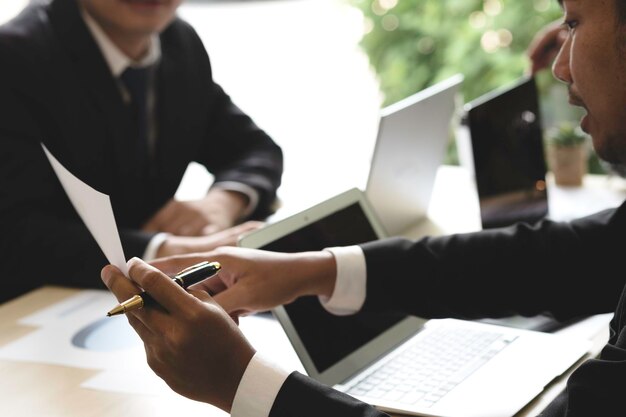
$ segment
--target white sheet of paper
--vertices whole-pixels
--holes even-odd
[[[156,408],[159,415],[187,416],[188,415],[208,417],[225,417],[229,415],[221,410],[208,404],[192,401],[175,393],[166,383],[146,367],[146,372],[110,370],[99,373],[81,384],[81,388],[137,395],[145,395],[153,397],[150,401],[162,401]]]
[[[103,290],[83,290],[75,295],[58,302],[46,308],[44,308],[22,318],[17,321],[21,324],[36,327],[42,327],[71,315],[76,311],[90,305],[102,302],[103,298],[108,298],[103,295]],[[117,303],[113,295],[109,294],[111,308]]]
[[[158,396],[177,395],[158,377],[154,374],[147,364],[143,343],[128,323],[125,316],[105,317],[106,312],[117,303],[113,295],[105,290],[83,290],[74,295],[20,319],[19,323],[39,328],[23,337],[0,348],[0,359],[61,365],[102,371],[81,384],[82,387],[105,391]],[[280,325],[275,319],[261,315],[240,318],[240,328],[252,345],[268,359],[289,369],[306,373]]]
[[[302,365],[280,325],[275,319],[261,316],[250,316],[240,318],[240,328],[252,345],[266,358],[284,367],[288,370],[296,370],[306,374]],[[159,378],[154,375],[147,365],[145,369],[137,369],[132,371],[119,369],[107,370],[98,374],[82,383],[81,387],[99,390],[148,395],[162,395],[166,393],[172,393],[168,386]],[[207,364],[207,372],[210,372],[210,364]]]
[[[81,383],[81,387],[102,391],[125,393],[144,395],[173,396],[178,395],[170,389],[164,381],[160,378],[146,365],[145,369],[139,370],[105,370]]]
[[[262,315],[253,315],[239,318],[239,327],[252,346],[266,358],[275,363],[288,370],[296,370],[304,374],[307,374],[303,366],[291,344],[281,325],[275,318]]]
[[[123,274],[128,276],[128,270],[109,196],[94,189],[76,177],[63,166],[49,151],[42,142],[41,145],[46,155],[70,200],[110,263],[118,267]]]
[[[105,290],[85,290],[70,298],[23,319],[19,322],[36,325],[43,324],[40,328],[0,348],[0,359],[61,365],[87,369],[103,370],[112,369],[125,370],[148,369],[143,343],[130,326],[124,316],[106,317],[106,312],[110,310],[117,302],[111,293]],[[49,320],[41,319],[46,312],[52,314]]]

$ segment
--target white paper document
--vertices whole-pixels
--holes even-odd
[[[75,295],[20,319],[19,323],[38,329],[13,342],[0,347],[0,359],[51,364],[97,370],[98,374],[82,383],[83,387],[99,390],[146,395],[177,396],[148,366],[143,344],[124,316],[106,317],[106,313],[118,302],[107,290],[83,290]],[[240,328],[251,344],[267,358],[295,370],[304,371],[280,324],[269,316],[251,316],[240,318]]]
[[[200,415],[210,417],[226,417],[226,413],[210,405],[191,401],[175,393],[148,366],[143,344],[128,322],[125,316],[106,317],[106,312],[117,303],[115,297],[107,290],[84,290],[75,295],[20,319],[19,323],[39,328],[35,331],[11,343],[0,347],[0,359],[50,364],[96,370],[97,374],[80,385],[86,388],[139,395],[149,395],[160,401],[159,410],[163,407],[170,408],[173,415],[178,411],[191,415]]]
[[[116,266],[124,275],[128,277],[128,270],[109,196],[94,189],[76,177],[63,166],[49,151],[42,142],[42,147],[56,174],[70,200],[110,263]]]
[[[281,326],[276,320],[270,317],[256,316],[240,317],[240,328],[246,337],[257,351],[261,352],[265,358],[280,364],[289,370],[297,370],[302,373],[306,373]],[[175,395],[160,378],[156,377],[147,365],[144,369],[123,370],[117,369],[112,369],[104,371],[84,382],[81,386],[92,389],[127,393],[144,394],[162,394],[167,392],[171,395]],[[206,364],[208,373],[212,364]]]
[[[0,348],[0,358],[3,359],[54,364],[95,370],[116,369],[130,370],[147,367],[143,345],[139,338],[130,326],[124,316],[107,318],[105,313],[118,303],[111,293],[105,290],[84,290],[77,295],[22,319],[20,323],[37,326],[39,329]]]

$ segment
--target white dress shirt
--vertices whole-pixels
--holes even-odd
[[[291,372],[284,369],[278,365],[269,361],[257,352],[250,362],[241,380],[234,398],[230,417],[267,417],[271,409],[275,399],[283,384]],[[337,274],[334,291],[331,297],[327,299],[320,297],[320,301],[326,310],[337,315],[343,315],[354,314],[360,310],[366,298],[366,266],[364,254],[359,246],[350,246],[325,249],[334,255],[337,267]]]
[[[112,74],[117,81],[118,86],[126,103],[130,103],[130,95],[119,78],[127,67],[142,68],[157,64],[161,57],[161,48],[159,36],[155,34],[150,37],[148,49],[142,58],[138,60],[131,59],[115,45],[100,26],[86,11],[82,9],[82,17],[101,51],[107,63]],[[248,204],[244,212],[243,217],[252,213],[258,204],[259,196],[257,191],[246,184],[230,181],[224,181],[213,184],[213,187],[218,187],[222,189],[242,193],[248,198]],[[156,139],[156,126],[154,112],[156,100],[153,81],[149,87],[147,101],[149,118],[148,129],[148,140],[152,147]],[[164,233],[158,233],[149,241],[142,258],[147,261],[154,259],[159,248],[170,234]]]

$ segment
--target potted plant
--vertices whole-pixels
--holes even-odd
[[[587,137],[579,127],[570,122],[566,122],[548,131],[546,136],[548,164],[550,169],[553,173],[556,184],[564,186],[582,186],[583,176],[587,173],[588,155]]]

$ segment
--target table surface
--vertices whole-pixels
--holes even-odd
[[[39,415],[44,416],[85,417],[96,416],[101,417],[131,415],[138,417],[180,415],[191,417],[200,416],[224,416],[223,412],[209,406],[177,396],[163,397],[98,391],[81,387],[81,383],[95,375],[98,371],[46,364],[0,360],[0,414],[15,417]],[[431,204],[428,221],[407,232],[408,235],[418,236],[424,233],[440,233],[472,231],[480,228],[478,203],[471,184],[471,178],[459,167],[443,167],[438,174]],[[564,218],[588,214],[596,210],[617,205],[626,195],[624,180],[595,176],[587,176],[584,187],[570,189],[559,187],[548,181],[551,198],[551,212]],[[36,329],[17,323],[21,318],[75,294],[78,290],[58,287],[43,287],[0,306],[0,347],[30,333]],[[608,338],[607,317],[595,317],[577,325],[595,344],[590,355],[597,354]],[[566,380],[565,376],[554,381],[546,390],[519,413],[517,417],[534,416],[562,391]],[[459,201],[463,201],[464,215],[460,217],[455,211]],[[584,205],[579,202],[592,199],[593,203]],[[574,327],[565,331],[577,331]]]
[[[93,416],[104,417],[126,415],[153,417],[176,415],[184,415],[190,417],[225,416],[226,414],[210,406],[176,396],[162,397],[151,395],[126,394],[88,389],[80,386],[83,382],[92,377],[100,371],[39,363],[0,360],[0,414],[15,417],[40,416],[89,417]],[[22,337],[36,329],[17,323],[19,319],[75,294],[80,290],[50,286],[38,289],[0,306],[0,346]],[[556,380],[539,396],[518,413],[516,417],[534,416],[553,400],[564,387],[568,374]],[[590,356],[596,354],[606,342],[608,335],[605,317],[598,316],[594,324],[594,317],[587,322],[577,324],[585,334],[591,335],[594,343]],[[574,333],[578,330],[568,329]]]

